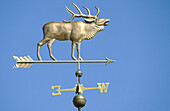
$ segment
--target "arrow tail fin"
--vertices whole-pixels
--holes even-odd
[[[30,56],[26,56],[22,57],[13,56],[17,63],[16,64],[13,68],[30,68],[30,66],[34,63],[21,63],[19,62],[29,61],[33,61]]]

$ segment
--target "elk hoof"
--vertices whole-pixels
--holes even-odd
[[[76,61],[78,60],[74,57],[71,58]]]
[[[54,58],[51,58],[55,61],[58,61]]]
[[[78,60],[82,61],[84,60],[80,57],[79,56]]]
[[[38,60],[41,61],[42,61],[42,59],[38,57]]]

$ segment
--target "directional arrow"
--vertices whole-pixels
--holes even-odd
[[[53,96],[61,95],[61,91],[73,91],[77,93],[78,92],[83,93],[83,91],[88,90],[92,90],[99,89],[101,94],[102,92],[103,94],[103,90],[105,94],[107,91],[107,90],[109,83],[97,83],[98,87],[91,87],[89,88],[83,87],[83,84],[79,85],[75,85],[75,87],[70,89],[60,89],[61,86],[51,86],[51,89],[53,89],[57,88],[56,92],[57,90],[57,93],[52,93],[52,97]]]
[[[105,59],[107,60],[85,60],[81,61],[77,60],[79,61],[70,60],[66,60],[58,61],[59,60],[55,61],[33,61],[30,56],[26,56],[22,57],[13,56],[17,63],[16,64],[13,68],[28,68],[34,63],[106,63],[106,67],[109,63],[116,62],[115,60],[111,60],[106,57]]]

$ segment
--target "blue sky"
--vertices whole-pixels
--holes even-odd
[[[86,91],[83,94],[87,100],[86,106],[81,111],[90,111],[94,110],[99,111],[109,110],[114,111],[170,111],[170,105],[170,53],[170,4],[170,0],[84,0],[14,0],[0,0],[0,20],[1,28],[0,32],[1,36],[1,63],[0,86],[1,90],[0,95],[0,111],[60,111],[77,110],[72,103],[72,99],[76,94],[73,92],[63,92],[61,96],[51,96],[51,93],[55,91],[50,89],[52,85],[61,85],[61,88],[72,88],[75,86],[76,82],[75,72],[77,71],[77,64],[34,64],[28,69],[11,69],[15,64],[14,55],[19,56],[25,56],[30,55],[32,59],[37,60],[36,54],[37,44],[42,38],[42,25],[51,21],[56,21],[69,20],[71,16],[64,8],[65,5],[74,12],[78,13],[71,3],[73,2],[80,7],[83,13],[88,13],[80,6],[85,6],[89,8],[92,14],[96,13],[95,5],[101,9],[99,16],[101,18],[109,18],[110,20],[109,25],[105,27],[104,31],[98,33],[94,39],[85,41],[82,42],[81,51],[81,55],[84,60],[91,59],[103,59],[106,57],[118,61],[115,63],[109,64],[106,68],[104,64],[82,64],[81,68],[83,75],[80,82],[86,87],[96,87],[98,82],[109,82],[108,92],[102,95],[98,90]],[[53,55],[59,60],[71,60],[71,41],[55,41],[52,48]],[[51,60],[48,54],[48,50],[45,44],[41,49],[41,55],[43,60]],[[73,20],[84,20],[79,18]]]

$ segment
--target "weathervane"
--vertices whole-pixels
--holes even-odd
[[[28,68],[34,63],[77,63],[78,65],[78,70],[76,71],[77,83],[74,88],[66,89],[59,89],[61,88],[60,84],[59,86],[52,86],[51,89],[55,89],[56,91],[52,93],[52,97],[53,96],[61,95],[61,92],[66,91],[72,91],[76,92],[77,95],[75,96],[73,100],[73,104],[78,108],[78,111],[80,111],[83,106],[85,105],[86,101],[85,97],[82,95],[83,91],[88,90],[92,90],[96,89],[100,90],[100,93],[106,93],[109,83],[97,83],[98,87],[90,87],[88,88],[83,86],[83,84],[80,84],[80,77],[82,76],[82,72],[80,70],[80,63],[106,63],[107,66],[110,62],[115,62],[115,60],[111,60],[106,57],[106,60],[83,60],[80,55],[80,45],[83,40],[89,40],[95,37],[96,34],[104,29],[104,25],[105,26],[109,25],[106,23],[110,21],[109,19],[99,18],[98,17],[100,11],[98,7],[94,7],[98,10],[97,11],[96,15],[91,15],[90,11],[87,7],[83,6],[88,12],[88,15],[83,14],[79,8],[78,7],[78,6],[73,3],[72,3],[74,7],[78,10],[79,14],[74,13],[65,6],[66,10],[73,15],[70,20],[68,21],[63,20],[63,22],[50,22],[46,23],[43,27],[43,34],[44,34],[43,38],[37,45],[37,56],[39,60],[40,61],[34,61],[30,56],[26,56],[22,57],[13,56],[17,63],[16,64],[13,68]],[[52,54],[51,47],[55,40],[65,41],[66,40],[71,40],[72,42],[72,59],[74,60],[56,60],[54,56]],[[43,44],[48,43],[48,47],[50,56],[53,60],[54,61],[42,61],[40,54],[40,49]],[[85,22],[81,21],[77,21],[71,22],[75,17],[81,17],[85,18]],[[75,58],[74,54],[75,46],[77,46],[78,59]]]

